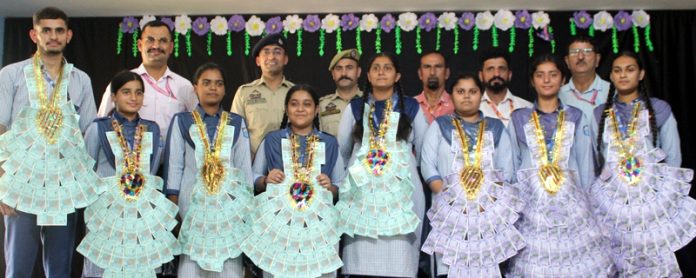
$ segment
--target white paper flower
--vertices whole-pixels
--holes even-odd
[[[487,30],[491,28],[494,22],[494,17],[489,10],[484,12],[481,12],[477,13],[475,21],[476,23],[476,27],[480,30]]]
[[[190,17],[186,15],[180,15],[175,18],[175,31],[180,34],[185,35],[191,28],[191,22],[192,22]]]
[[[399,15],[398,19],[397,24],[403,31],[410,31],[414,30],[418,23],[417,15],[416,14],[411,12],[406,12],[408,13],[403,13]]]
[[[327,33],[331,33],[335,31],[339,26],[340,28],[340,19],[337,15],[331,14],[327,14],[322,20],[322,27],[325,31]]]
[[[546,27],[550,22],[550,19],[548,14],[542,11],[539,11],[532,14],[532,24],[534,28],[534,29],[538,29]]]
[[[378,28],[379,24],[379,19],[374,15],[376,14],[364,14],[361,19],[359,27],[361,31],[365,31],[370,32],[375,29]]]
[[[224,35],[227,33],[228,29],[228,23],[226,19],[221,16],[217,16],[211,20],[210,23],[210,27],[213,33],[217,35]]]
[[[283,22],[284,30],[288,32],[293,34],[302,27],[303,20],[297,15],[288,15],[284,21],[283,19]]]
[[[140,21],[139,20],[140,29],[142,30],[146,24],[157,19],[156,18],[154,15],[144,15]]]
[[[513,26],[515,21],[515,17],[513,13],[509,10],[499,10],[495,15],[495,26],[499,29],[503,31],[507,31],[509,29]]]
[[[631,16],[632,18],[633,24],[639,27],[644,28],[648,25],[650,24],[650,15],[643,10],[634,10]]]
[[[456,26],[458,19],[454,12],[443,12],[438,18],[438,27],[443,28],[448,31],[453,30]]]
[[[251,36],[260,36],[263,32],[265,28],[265,23],[258,17],[254,15],[246,22],[245,28],[247,33]]]
[[[605,11],[600,11],[594,15],[594,29],[602,31],[605,31],[612,28],[613,26],[613,18],[611,14]]]

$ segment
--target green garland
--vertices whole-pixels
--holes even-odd
[[[551,42],[552,53],[554,53],[555,55],[556,49],[556,41],[554,35],[553,27],[549,25],[548,28],[549,35],[551,39],[550,44]]]
[[[190,57],[192,56],[191,36],[191,30],[188,30],[186,34],[186,48],[187,56]]]
[[[528,41],[529,39],[528,46],[528,51],[529,57],[532,57],[534,53],[534,32],[533,28],[529,28],[528,31]]]
[[[499,46],[498,29],[494,26],[492,26],[492,44],[494,48],[497,48]]]
[[[245,51],[244,49],[245,56],[249,56],[250,52],[250,36],[246,30],[244,34],[245,42]]]
[[[302,53],[303,46],[302,44],[303,38],[302,33],[303,35],[303,31],[302,29],[298,29],[297,32],[297,39],[296,56],[299,57],[300,57]]]
[[[618,43],[617,30],[615,26],[613,26],[612,29],[612,45],[613,53],[616,54],[619,52],[619,47]]]
[[[641,52],[640,51],[640,38],[638,30],[638,28],[635,24],[634,26],[633,24],[632,29],[634,44],[634,51],[637,53]]]
[[[650,34],[651,32],[651,25],[647,25],[645,28],[644,33],[645,42],[646,46],[650,52],[653,52],[654,50],[653,43],[652,43]]]
[[[475,51],[477,51],[479,43],[479,32],[480,32],[477,26],[475,26],[474,29],[473,40],[472,45],[472,49]]]
[[[343,47],[342,46],[342,31],[340,27],[336,29],[336,53],[337,53],[341,52]]]
[[[395,30],[395,54],[400,55],[402,51],[402,46],[401,29],[398,25]]]
[[[438,26],[437,28],[436,35],[436,45],[435,49],[436,51],[440,51],[441,47],[441,31],[442,33],[441,27]]]
[[[514,27],[513,26],[510,30],[510,38],[509,47],[508,49],[509,53],[513,53],[516,43],[516,28]]]
[[[122,52],[123,37],[123,33],[121,28],[119,25],[119,30],[117,36],[117,40],[116,51],[117,55],[120,55]]]
[[[232,49],[232,45],[231,32],[227,30],[226,43],[227,56],[231,56],[233,54]]]
[[[359,54],[362,55],[363,49],[362,51],[361,33],[361,32],[360,28],[357,28],[356,31],[356,47]]]
[[[132,35],[132,53],[133,57],[137,57],[138,51],[137,43],[139,32],[136,28]]]
[[[175,58],[178,58],[179,56],[179,35],[181,35],[177,32],[175,32],[174,39],[174,54]]]
[[[320,30],[320,41],[318,49],[319,51],[319,56],[323,57],[325,53],[325,49],[324,51],[325,45],[325,31],[322,27]]]
[[[207,54],[208,56],[212,56],[212,33],[210,30],[207,34],[206,46]]]
[[[594,37],[595,35],[595,31],[594,24],[591,24],[589,28],[589,29],[588,33],[590,37]]]
[[[283,32],[282,33],[284,38],[287,39],[288,37],[288,31],[287,30],[283,30]]]
[[[421,28],[419,25],[416,30],[416,52],[419,54],[423,53],[422,52],[421,35]]]
[[[375,52],[377,53],[381,53],[381,34],[382,30],[379,26],[376,31],[375,48]]]
[[[454,41],[453,52],[454,54],[458,54],[459,50],[459,28],[454,28]]]
[[[570,33],[572,36],[576,36],[577,34],[577,29],[574,19],[571,18],[570,21]]]

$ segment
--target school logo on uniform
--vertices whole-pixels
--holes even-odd
[[[326,106],[324,111],[321,114],[321,116],[325,116],[329,115],[338,114],[341,112],[333,102],[331,102]]]
[[[266,99],[261,96],[261,92],[257,90],[255,90],[249,95],[249,99],[247,100],[247,104],[260,104],[268,102],[266,100]]]

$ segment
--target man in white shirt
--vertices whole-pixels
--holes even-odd
[[[190,81],[170,70],[167,63],[173,49],[172,33],[167,25],[161,21],[155,20],[144,25],[137,45],[142,57],[142,65],[130,71],[140,74],[143,79],[145,92],[143,106],[139,112],[142,118],[154,121],[158,124],[161,130],[161,141],[164,145],[170,123],[174,114],[185,111],[192,111],[196,106],[198,101]],[[98,116],[106,116],[114,109],[109,86],[105,91],[98,112]]]
[[[508,87],[512,76],[512,72],[509,67],[509,58],[505,52],[497,49],[491,49],[483,53],[480,59],[481,65],[479,76],[485,87],[485,91],[479,108],[485,116],[499,119],[507,126],[510,119],[510,114],[516,109],[528,107],[532,107],[532,103],[514,95],[510,91]]]
[[[561,88],[559,95],[560,100],[564,103],[579,108],[590,120],[593,116],[593,112],[594,108],[606,102],[610,86],[609,82],[601,79],[596,72],[601,56],[597,51],[594,44],[590,38],[582,35],[579,35],[572,38],[568,48],[568,52],[565,61],[571,73],[571,77],[568,83]]]

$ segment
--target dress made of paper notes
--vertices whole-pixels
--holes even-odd
[[[648,110],[640,108],[641,103],[637,102],[634,107],[631,119],[626,119],[625,124],[620,124],[619,115],[613,108],[609,109],[604,126],[603,141],[607,143],[605,152],[606,161],[601,174],[592,186],[591,195],[595,212],[601,224],[609,231],[616,264],[623,276],[656,277],[682,277],[674,252],[689,243],[696,235],[696,200],[689,197],[690,185],[694,172],[689,169],[671,167],[661,162],[665,157],[664,151],[652,145]]]
[[[261,269],[278,277],[317,277],[336,270],[344,265],[338,255],[337,247],[341,234],[337,229],[338,211],[333,207],[333,194],[318,184],[315,179],[320,173],[321,165],[325,163],[325,144],[319,141],[318,135],[312,134],[308,136],[305,151],[301,153],[299,139],[292,133],[289,138],[280,140],[285,181],[280,184],[268,184],[265,192],[256,196],[257,206],[253,220],[253,233],[243,244],[244,253]]]
[[[199,174],[196,178],[189,207],[184,218],[179,237],[182,253],[187,255],[203,269],[209,271],[222,272],[224,261],[241,256],[241,245],[251,231],[248,217],[253,207],[253,195],[252,188],[245,179],[241,170],[232,166],[232,159],[231,155],[235,132],[242,132],[228,124],[229,113],[223,111],[214,138],[209,138],[206,126],[197,110],[191,113],[195,124],[191,126],[189,133],[195,145],[195,156]]]
[[[586,191],[581,186],[577,170],[568,168],[575,137],[576,121],[565,121],[566,109],[558,111],[554,134],[551,138],[551,144],[547,145],[545,132],[540,123],[540,116],[532,110],[530,119],[523,127],[532,167],[517,171],[518,185],[527,203],[517,224],[519,230],[523,235],[527,245],[519,254],[512,259],[507,277],[606,277],[612,275],[614,271],[611,259],[607,251],[609,247],[608,241],[602,234],[592,214]]]
[[[382,122],[375,128],[374,106],[364,105],[362,146],[355,154],[355,162],[348,168],[349,180],[340,187],[340,198],[336,206],[341,215],[341,227],[343,232],[351,236],[358,235],[373,238],[384,236],[404,235],[415,231],[420,221],[412,208],[414,204],[411,197],[414,192],[414,187],[410,172],[409,161],[411,153],[411,146],[406,142],[396,140],[397,127],[401,113],[392,111],[392,99],[387,99]]]
[[[146,132],[146,125],[138,126],[132,146],[130,146],[122,133],[122,129],[118,121],[112,120],[113,131],[107,132],[106,135],[115,158],[116,176],[103,178],[107,188],[97,201],[85,209],[85,222],[89,231],[76,250],[104,270],[104,277],[155,277],[155,269],[170,260],[180,252],[175,236],[170,232],[177,224],[175,217],[179,209],[156,189],[162,188],[162,179],[150,174],[150,156],[153,150],[152,132]]]
[[[501,277],[499,264],[513,256],[525,246],[522,236],[514,225],[524,204],[518,197],[518,190],[505,182],[502,173],[494,168],[493,157],[495,146],[492,132],[486,131],[486,121],[481,119],[475,140],[469,138],[461,126],[460,120],[453,116],[452,121],[453,129],[451,135],[452,167],[445,178],[444,190],[439,194],[427,215],[431,221],[432,229],[422,248],[427,254],[442,253],[442,262],[449,266],[448,277]]]
[[[67,225],[67,215],[79,208],[85,207],[95,201],[104,189],[99,178],[93,170],[94,160],[88,155],[78,123],[79,118],[73,105],[66,99],[70,73],[73,68],[72,64],[64,63],[53,91],[49,95],[40,66],[40,56],[37,52],[33,59],[33,63],[24,66],[24,74],[29,94],[30,105],[20,111],[16,121],[8,131],[0,136],[0,162],[5,173],[0,179],[0,201],[5,204],[20,211],[36,215],[38,225]]]

